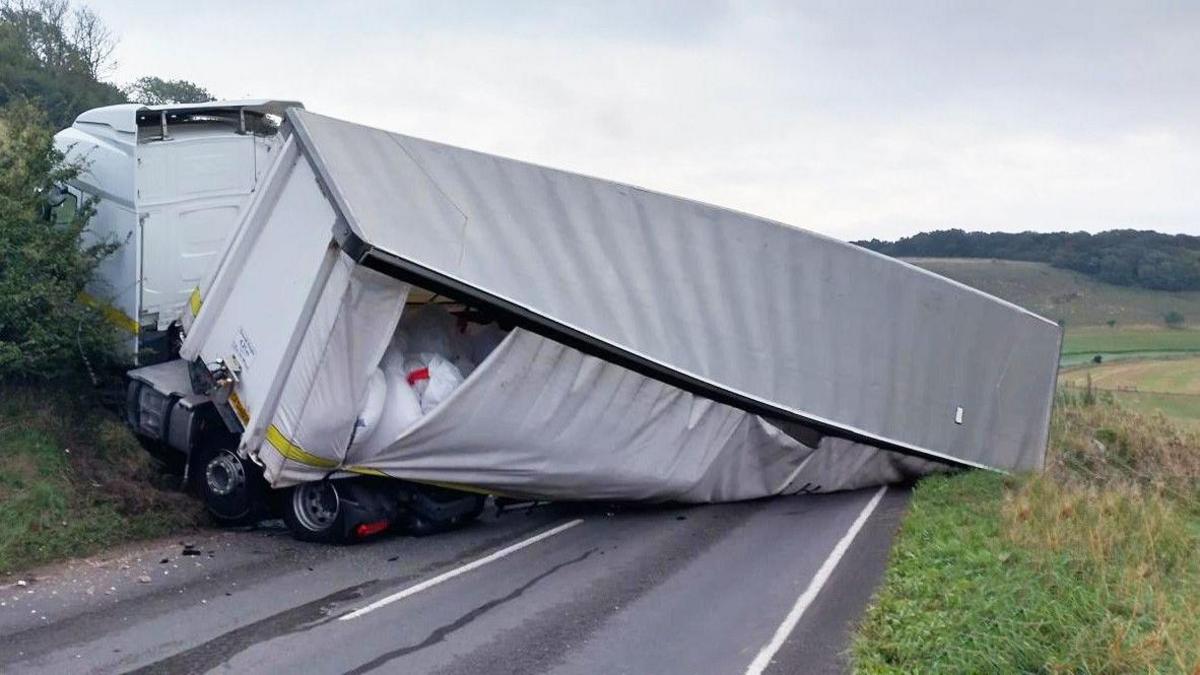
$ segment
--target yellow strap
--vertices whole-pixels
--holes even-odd
[[[267,428],[266,440],[285,457],[306,465],[324,469],[333,469],[338,468],[338,463],[334,461],[308,453],[293,442],[289,441],[274,424]],[[426,480],[413,480],[413,482],[431,485],[464,492],[486,495],[507,496],[500,493],[481,489],[476,487],[454,483]],[[392,476],[380,470],[363,466],[355,465],[340,468],[348,472],[387,478]]]
[[[192,292],[189,298],[189,305],[190,311],[193,317],[197,316],[202,305],[202,300],[199,287],[196,287]]]
[[[135,335],[140,333],[140,326],[138,322],[115,307],[96,298],[85,292],[80,292],[79,299],[84,303],[100,310],[103,316],[112,324]]]
[[[490,490],[486,490],[472,486],[448,482],[428,480],[421,480],[405,479],[411,482],[435,486],[458,491],[483,495],[485,496],[492,495],[500,496],[504,497],[508,495]],[[356,466],[343,467],[346,471],[359,474],[389,478],[393,478],[389,474],[377,469],[355,465]]]
[[[248,410],[238,396],[236,392],[231,392],[228,401],[244,425],[248,423],[250,416]]]
[[[285,437],[275,425],[269,425],[266,434],[266,440],[281,454],[286,458],[312,467],[327,469],[333,469],[338,467],[338,462],[309,453]]]

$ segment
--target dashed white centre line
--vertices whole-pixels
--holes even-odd
[[[887,485],[881,486],[836,545],[776,631],[768,644],[764,646],[745,671],[746,675],[761,675],[793,630],[806,610],[817,596],[865,523],[878,505],[887,489]]]
[[[507,556],[517,551],[583,523],[583,519],[576,519],[494,552],[488,555],[409,587],[339,617],[341,621],[353,619],[408,597]]]

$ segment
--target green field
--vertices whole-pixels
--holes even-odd
[[[1200,397],[1183,395],[1136,392],[1115,392],[1111,394],[1116,402],[1127,408],[1148,415],[1160,413],[1170,420],[1183,427],[1200,431]]]
[[[1140,359],[1077,367],[1066,370],[1060,375],[1060,383],[1080,391],[1086,389],[1088,382],[1098,394],[1110,397],[1132,410],[1143,413],[1157,412],[1189,428],[1200,430],[1200,358]]]
[[[1088,379],[1095,388],[1114,390],[1132,390],[1148,392],[1200,395],[1200,358],[1180,358],[1176,359],[1134,360],[1103,364],[1072,369],[1063,373],[1060,380],[1066,384],[1077,387],[1085,386]]]
[[[1175,330],[1141,326],[1124,328],[1109,328],[1105,326],[1074,327],[1068,326],[1064,334],[1063,355],[1086,354],[1090,356],[1096,354],[1123,354],[1149,352],[1169,353],[1174,352],[1200,352],[1200,330],[1188,329],[1179,329]]]

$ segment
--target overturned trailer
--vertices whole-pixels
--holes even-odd
[[[297,109],[288,110],[283,148],[209,278],[188,303],[181,361],[133,372],[132,407],[148,392],[157,392],[181,410],[210,403],[229,429],[223,456],[209,455],[208,478],[258,470],[268,486],[327,486],[295,496],[303,531],[324,524],[353,481],[333,480],[366,476],[530,498],[714,502],[878,484],[953,466],[1036,471],[1043,463],[1061,336],[1059,326],[1024,309],[890,258],[797,228],[685,199],[352,124]],[[437,409],[403,425],[389,422],[396,378],[386,378],[406,309],[436,298],[453,302],[461,321],[495,322],[504,336]],[[152,414],[190,428],[165,408]]]

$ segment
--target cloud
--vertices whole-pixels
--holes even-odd
[[[1200,139],[1194,113],[1200,98],[1200,22],[1192,7],[1045,3],[947,4],[641,3],[440,3],[432,10],[417,5],[255,4],[198,3],[137,11],[115,2],[93,5],[121,35],[119,80],[150,73],[196,80],[220,95],[299,97],[310,109],[384,128],[627,182],[756,213],[843,238],[892,237],[934,227],[1047,230],[1149,227],[1194,232],[1200,210],[1193,179],[1200,174]]]

